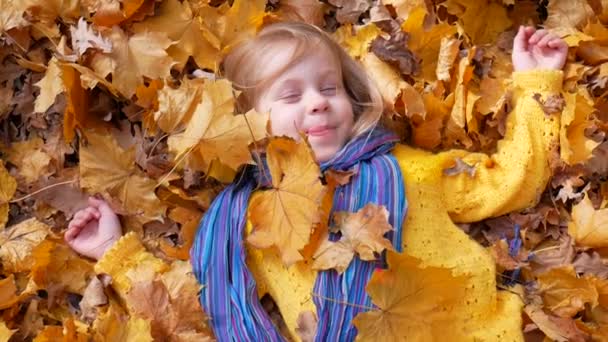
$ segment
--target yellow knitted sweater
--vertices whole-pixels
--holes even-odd
[[[454,222],[472,222],[526,208],[536,204],[551,175],[548,157],[559,136],[559,117],[546,115],[533,95],[538,92],[543,98],[561,91],[562,71],[530,71],[513,73],[515,110],[508,116],[505,137],[498,144],[496,153],[489,155],[458,150],[452,150],[436,154],[402,145],[397,146],[393,152],[403,172],[409,209],[403,230],[404,252],[423,260],[429,266],[451,267],[458,274],[467,274],[466,294],[457,310],[468,322],[464,328],[471,341],[522,341],[521,300],[514,294],[496,289],[494,260],[482,246],[468,237]],[[292,338],[297,339],[295,331],[297,318],[300,312],[316,310],[311,298],[316,272],[302,262],[287,269],[273,250],[259,250],[248,247],[247,263],[257,282],[260,296],[268,293],[273,297],[283,316]],[[132,248],[129,259],[153,263],[159,270],[163,267],[158,265],[139,243],[135,249],[136,239],[131,233],[120,241],[96,264],[96,272],[112,274],[117,291],[122,292],[129,288],[128,279],[124,274],[137,263],[126,260],[120,265],[110,264],[107,260],[115,260],[121,246]],[[453,164],[456,157],[471,165],[476,165],[475,175],[461,174],[454,176],[443,176],[443,170]]]

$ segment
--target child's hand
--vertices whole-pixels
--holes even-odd
[[[78,211],[70,222],[64,236],[70,247],[79,253],[83,255],[97,260],[101,258],[106,250],[110,248],[122,235],[120,221],[115,213],[105,201],[92,197],[88,197],[89,207]]]
[[[560,38],[544,29],[536,30],[532,27],[528,27],[520,26],[519,30],[514,39],[512,57],[512,61],[515,71],[523,71],[537,69],[549,69],[560,70],[564,65],[567,57],[568,47],[566,43]]]

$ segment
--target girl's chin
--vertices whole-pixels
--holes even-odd
[[[334,147],[326,146],[320,147],[316,147],[312,144],[311,143],[315,156],[316,160],[318,163],[322,163],[329,160],[334,157],[334,155],[338,152],[338,148]]]

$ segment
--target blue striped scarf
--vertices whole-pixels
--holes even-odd
[[[249,168],[240,180],[231,184],[216,197],[201,222],[191,252],[191,259],[195,275],[203,287],[200,294],[201,305],[210,317],[213,329],[218,341],[285,341],[260,305],[255,281],[246,264],[244,240],[248,202],[252,191],[268,182],[257,179],[256,175],[261,173]],[[339,211],[355,212],[370,202],[387,207],[389,214],[389,222],[396,229],[387,235],[396,250],[401,251],[402,225],[407,209],[403,178],[397,160],[389,153],[399,138],[384,129],[376,128],[350,141],[330,160],[321,165],[321,170],[356,171],[350,183],[337,188],[334,195],[332,212]],[[315,282],[313,298],[317,310],[318,322],[316,341],[353,341],[357,332],[351,321],[358,313],[374,306],[364,288],[376,268],[383,267],[384,261],[362,261],[356,256],[344,273],[340,275],[335,270],[319,271]],[[329,238],[335,241],[340,237],[332,233]]]

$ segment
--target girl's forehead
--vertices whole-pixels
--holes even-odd
[[[264,61],[260,61],[259,67],[257,71],[257,79],[266,84],[268,80],[272,83],[283,75],[297,68],[299,64],[307,62],[317,63],[320,67],[322,66],[334,69],[337,73],[341,73],[339,59],[331,49],[323,44],[317,44],[314,48],[303,46],[298,46],[294,44],[284,44],[278,43],[272,48],[266,50]]]

